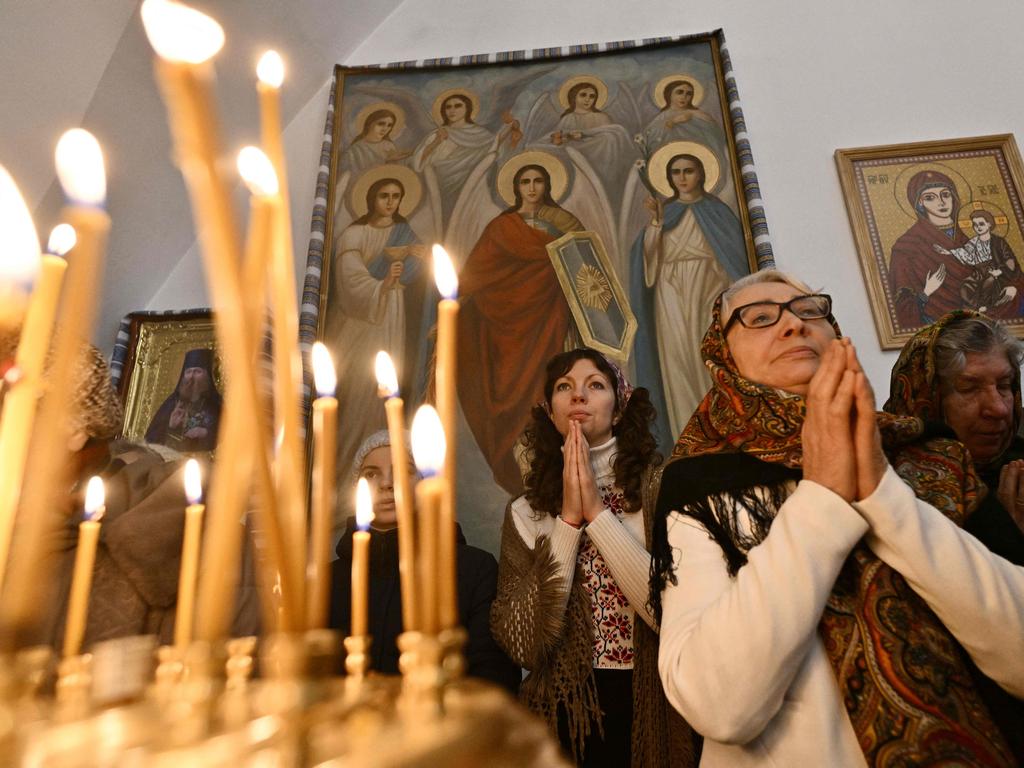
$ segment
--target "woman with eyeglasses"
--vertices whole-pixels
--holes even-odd
[[[964,446],[952,439],[928,437],[920,420],[876,413],[873,394],[850,341],[841,337],[828,297],[777,271],[767,269],[738,281],[718,299],[702,348],[714,384],[681,435],[663,475],[652,534],[651,606],[661,626],[659,670],[669,701],[705,739],[701,766],[1017,765],[1019,761],[999,728],[998,702],[985,697],[971,673],[983,674],[1017,698],[1024,695],[1024,570],[995,555],[958,527],[976,507],[983,491]]]

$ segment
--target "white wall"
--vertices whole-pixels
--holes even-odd
[[[854,3],[813,0],[750,2],[731,0],[617,2],[525,0],[406,0],[349,58],[347,63],[360,64],[482,52],[704,32],[721,26],[727,39],[746,118],[777,264],[835,295],[837,317],[858,346],[868,374],[880,394],[888,391],[888,375],[896,354],[880,351],[832,157],[836,148],[1020,131],[1024,135],[1024,101],[1019,98],[1024,62],[1018,31],[1024,27],[1024,5],[986,0],[974,3],[864,0]]]
[[[734,0],[607,2],[602,8],[590,0],[524,0],[513,5],[499,0],[406,0],[343,62],[354,65],[440,56],[704,32],[722,26],[728,41],[760,181],[777,264],[835,295],[837,315],[846,333],[854,339],[877,391],[885,394],[895,353],[880,350],[832,156],[836,148],[1024,131],[1024,100],[1019,99],[1024,60],[1017,38],[1024,25],[1024,5],[982,0],[968,7],[950,0],[846,3],[797,0],[752,3]],[[295,237],[296,273],[300,290],[330,72],[324,72],[324,85],[286,128]],[[193,247],[147,304],[151,308],[178,308],[206,304],[198,256]]]

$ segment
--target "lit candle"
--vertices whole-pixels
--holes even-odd
[[[96,550],[100,529],[100,520],[105,512],[103,481],[95,475],[88,481],[83,520],[80,525],[66,621],[63,652],[65,658],[79,654],[84,635]]]
[[[257,65],[257,87],[261,121],[261,144],[276,172],[279,183],[279,194],[273,198],[274,214],[272,238],[270,283],[271,287],[274,361],[275,432],[283,435],[278,461],[279,505],[287,514],[300,565],[305,563],[305,511],[303,501],[304,490],[301,478],[305,468],[300,432],[300,393],[302,384],[302,361],[298,346],[298,317],[287,178],[282,139],[280,109],[280,88],[284,78],[284,64],[279,54],[272,50],[264,53]]]
[[[417,529],[420,570],[419,581],[422,593],[420,608],[421,631],[427,634],[436,634],[439,629],[439,590],[440,574],[449,570],[439,565],[438,526],[439,507],[444,493],[444,480],[439,475],[445,464],[446,449],[444,432],[436,410],[427,404],[417,410],[412,427],[412,450],[416,465],[423,478],[416,486]]]
[[[312,503],[312,568],[309,597],[307,605],[309,629],[327,627],[330,587],[331,532],[333,528],[337,439],[338,400],[334,397],[337,379],[328,349],[317,341],[312,348],[314,379],[318,396],[312,404],[313,446]]]
[[[65,133],[58,142],[55,154],[57,175],[68,201],[60,217],[74,228],[78,240],[68,254],[68,267],[61,295],[59,319],[52,349],[52,363],[47,373],[47,393],[39,405],[25,475],[33,480],[23,485],[19,504],[24,516],[16,542],[18,569],[7,574],[4,594],[11,595],[0,609],[9,628],[32,624],[41,609],[37,597],[39,584],[47,578],[46,540],[59,519],[50,514],[69,485],[68,438],[69,415],[75,401],[76,373],[84,346],[91,336],[96,310],[101,305],[99,290],[104,269],[105,246],[110,220],[103,208],[106,195],[106,179],[101,148],[93,136],[84,130],[75,129]]]
[[[218,443],[218,465],[209,494],[212,511],[209,539],[212,544],[203,551],[204,576],[198,593],[197,634],[210,642],[227,635],[237,578],[242,530],[238,523],[253,473],[260,496],[259,511],[268,546],[263,584],[273,583],[275,571],[281,574],[285,628],[298,629],[303,589],[295,577],[302,563],[292,564],[292,552],[280,529],[270,465],[269,429],[258,400],[245,303],[242,297],[239,238],[234,211],[220,168],[220,140],[212,105],[210,60],[224,44],[224,31],[214,19],[173,0],[144,0],[140,11],[149,41],[158,55],[157,74],[167,104],[177,160],[186,181],[206,268],[208,286],[216,310],[218,342],[224,354],[228,385],[224,419]]]
[[[357,637],[365,636],[368,631],[369,553],[370,534],[368,528],[374,517],[372,500],[368,483],[365,478],[360,478],[357,483],[356,500],[356,521],[358,529],[353,535],[353,552],[351,582],[351,635]]]
[[[457,358],[456,343],[456,329],[459,305],[457,300],[458,280],[451,260],[442,246],[435,244],[433,248],[434,274],[438,291],[443,297],[438,306],[436,370],[435,368],[437,409],[444,431],[448,454],[453,459],[444,463],[443,475],[445,488],[441,503],[439,526],[439,557],[440,625],[442,629],[455,627],[458,623],[458,614],[456,588],[456,463],[455,459],[457,420],[456,371]]]
[[[5,395],[0,420],[0,476],[0,586],[4,579],[8,553],[41,384],[41,375],[46,354],[48,350],[62,281],[67,264],[61,256],[74,245],[74,231],[69,225],[61,224],[50,235],[49,251],[60,254],[44,256],[28,306],[15,359],[17,382]],[[22,226],[32,226],[32,237],[16,236],[10,241],[8,254],[0,265],[0,272],[12,271],[16,275],[25,271],[23,264],[38,260],[38,244],[35,240],[31,218],[22,219]],[[6,172],[0,167],[0,197],[4,196]],[[0,220],[11,216],[6,203],[0,203]],[[11,225],[15,230],[19,226],[11,221]],[[5,227],[0,222],[0,232]]]
[[[262,339],[266,306],[266,287],[274,225],[274,200],[279,190],[277,174],[265,153],[257,147],[248,146],[239,151],[237,162],[238,169],[251,194],[249,223],[242,283],[243,287],[242,296],[247,305],[251,350],[255,354]]]
[[[415,524],[412,512],[413,496],[405,434],[404,401],[399,395],[396,370],[390,356],[383,350],[376,355],[375,368],[379,394],[385,398],[385,409],[389,433],[399,542],[399,567],[402,603],[403,628],[408,632],[418,629],[416,594],[415,553]]]
[[[186,496],[189,502],[185,512],[185,522],[179,579],[174,638],[176,646],[183,652],[192,639],[192,629],[194,616],[195,592],[198,568],[203,517],[205,508],[201,502],[202,492],[200,470],[198,462],[195,458],[187,460],[184,479]]]
[[[21,321],[28,302],[28,298],[40,267],[40,247],[35,227],[25,202],[14,180],[4,168],[0,165],[0,232],[4,232],[4,240],[0,250],[0,328],[7,332],[16,328]]]

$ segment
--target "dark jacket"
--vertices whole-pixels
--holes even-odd
[[[459,618],[468,635],[465,653],[468,675],[489,680],[516,693],[522,674],[493,640],[489,627],[489,616],[497,585],[497,562],[489,552],[467,545],[461,529],[457,527],[457,569]],[[401,594],[398,564],[398,535],[395,529],[385,532],[371,531],[370,556],[369,632],[371,636],[370,665],[372,670],[386,674],[398,674],[398,654],[396,639],[402,631]],[[330,626],[347,634],[350,630],[352,539],[355,528],[354,519],[350,519],[346,530],[337,547],[338,559],[332,563],[332,588]]]

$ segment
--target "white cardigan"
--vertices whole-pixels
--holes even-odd
[[[610,509],[606,508],[585,529],[606,562],[616,583],[625,595],[637,615],[653,628],[657,626],[648,608],[650,556],[645,547],[645,535],[642,511],[626,514],[621,521]],[[538,537],[545,536],[550,538],[552,554],[558,565],[558,572],[564,598],[563,604],[567,604],[576,564],[576,559],[584,529],[578,529],[546,513],[537,514],[524,497],[519,497],[511,503],[512,518],[519,536],[530,549],[534,548]],[[616,437],[600,445],[590,448],[591,464],[598,487],[602,489],[614,484],[614,461],[616,454]]]
[[[677,582],[664,591],[659,669],[668,699],[705,739],[701,767],[794,766],[865,766],[863,758],[817,629],[827,598],[849,552],[864,535],[878,557],[901,573],[963,645],[982,671],[1016,696],[1024,693],[1024,569],[1000,558],[915,495],[890,467],[874,494],[853,507],[831,491],[811,481],[801,481],[778,512],[767,537],[748,553],[748,563],[730,578],[722,551],[699,522],[673,512],[668,521],[668,539],[675,553]]]

